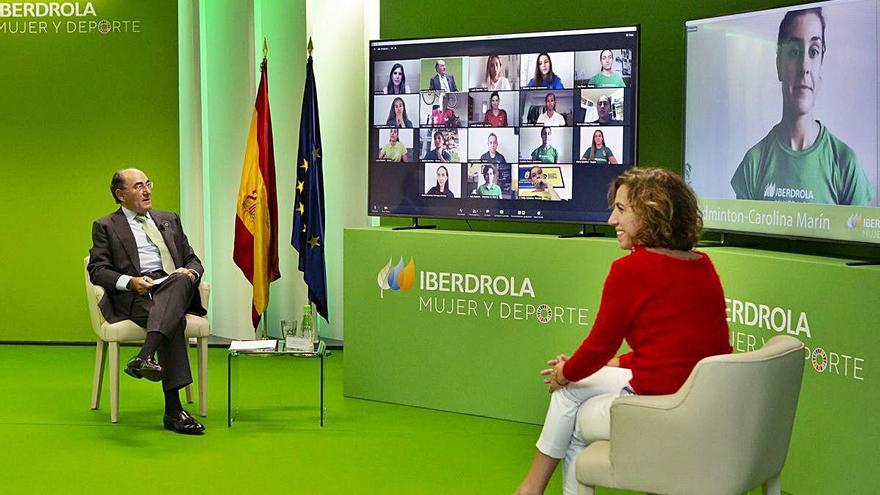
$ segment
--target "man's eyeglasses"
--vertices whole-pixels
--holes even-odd
[[[124,188],[127,189],[133,189],[138,192],[142,192],[146,189],[152,190],[154,187],[154,182],[151,180],[145,182],[138,182],[131,186]]]

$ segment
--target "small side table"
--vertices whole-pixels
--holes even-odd
[[[324,404],[324,358],[330,354],[324,341],[318,341],[315,351],[311,352],[305,351],[288,350],[280,351],[242,351],[230,350],[228,354],[227,371],[227,411],[228,427],[232,427],[237,411],[233,407],[233,382],[238,380],[233,380],[233,376],[238,374],[235,368],[236,357],[244,356],[249,357],[272,358],[284,357],[295,358],[317,359],[320,364],[320,427],[324,426],[325,409]]]

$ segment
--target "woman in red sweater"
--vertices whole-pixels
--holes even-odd
[[[702,219],[694,194],[680,177],[664,169],[634,168],[618,177],[608,191],[612,212],[607,224],[614,226],[620,248],[632,252],[613,263],[605,282],[598,312],[592,330],[572,357],[561,355],[547,363],[552,367],[541,372],[551,391],[551,399],[541,436],[536,445],[538,451],[529,472],[518,489],[517,494],[538,494],[543,492],[559,461],[564,459],[563,470],[564,494],[576,494],[575,458],[590,442],[610,437],[610,407],[615,397],[631,394],[650,395],[672,394],[680,388],[698,361],[705,357],[731,352],[722,286],[713,265],[706,254],[693,250],[702,229]],[[625,339],[632,351],[614,357]],[[590,431],[582,431],[576,419],[581,416]]]

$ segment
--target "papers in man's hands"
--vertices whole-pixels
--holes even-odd
[[[231,341],[229,349],[231,351],[247,352],[266,351],[274,351],[277,347],[277,340],[273,339],[269,339],[267,340],[253,340]]]

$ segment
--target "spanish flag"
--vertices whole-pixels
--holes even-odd
[[[277,247],[277,201],[275,181],[275,171],[271,119],[268,96],[267,61],[264,56],[261,66],[261,78],[249,130],[239,192],[237,196],[233,260],[253,286],[252,313],[253,324],[256,329],[269,302],[269,284],[280,277]]]

